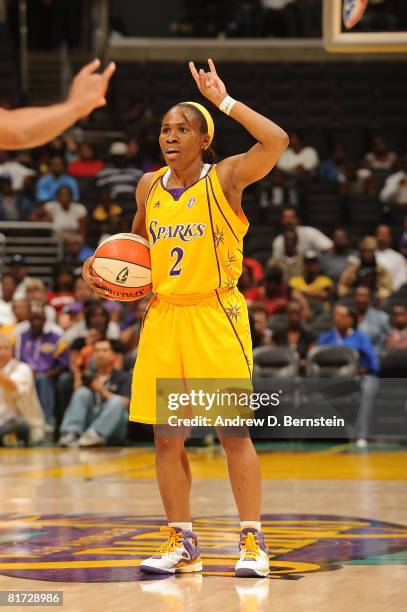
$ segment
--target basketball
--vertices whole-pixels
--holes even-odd
[[[100,244],[96,250],[92,269],[95,276],[103,280],[103,288],[110,293],[113,299],[120,301],[134,301],[140,299],[151,290],[151,271],[149,242],[136,234],[121,233],[109,237]]]

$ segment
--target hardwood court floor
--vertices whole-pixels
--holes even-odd
[[[154,454],[151,448],[102,449],[89,450],[45,448],[0,450],[0,590],[63,590],[65,611],[74,612],[149,610],[213,612],[217,607],[227,611],[253,612],[258,610],[340,612],[357,607],[358,612],[404,611],[407,591],[407,454],[404,447],[373,447],[367,452],[356,451],[351,445],[329,447],[310,445],[273,445],[260,451],[264,483],[264,529],[271,556],[270,580],[236,579],[232,571],[237,549],[238,525],[235,506],[226,474],[225,458],[219,449],[189,450],[193,475],[192,507],[195,529],[200,537],[205,569],[202,575],[180,576],[156,580],[143,578],[137,568],[141,558],[152,553],[160,539],[159,528],[163,523],[161,506],[154,478]]]

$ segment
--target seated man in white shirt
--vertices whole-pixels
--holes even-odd
[[[385,203],[407,205],[407,163],[405,163],[401,169],[393,173],[387,177],[384,186],[379,195],[380,200]]]
[[[13,358],[12,339],[0,333],[0,435],[4,436],[8,433],[22,433],[28,430],[29,439],[33,444],[44,440],[45,424],[43,413],[40,406],[35,386],[34,377],[30,366]]]
[[[44,220],[50,220],[55,231],[60,234],[68,232],[79,232],[84,238],[86,234],[87,218],[87,209],[82,203],[74,203],[72,199],[72,192],[69,186],[61,186],[58,190],[57,195],[57,199],[54,201],[47,202],[31,215],[31,220],[37,221]]]
[[[396,292],[403,284],[407,283],[407,261],[400,253],[391,248],[393,239],[391,230],[389,226],[382,224],[376,228],[377,249],[375,252],[376,260],[379,265],[387,269],[391,276],[393,281],[394,289]]]
[[[319,164],[319,159],[317,151],[312,146],[304,146],[304,140],[302,135],[299,131],[294,131],[289,134],[290,141],[290,145],[282,155],[277,163],[277,168],[290,175],[297,175],[313,171]]]
[[[314,250],[319,253],[330,250],[333,246],[332,240],[326,236],[318,229],[310,226],[305,226],[299,225],[299,218],[295,209],[290,207],[283,209],[281,216],[281,224],[283,231],[292,230],[296,232],[297,236],[297,253],[302,254],[307,250]],[[284,232],[275,238],[272,244],[272,254],[273,258],[281,257],[285,254],[284,241]]]

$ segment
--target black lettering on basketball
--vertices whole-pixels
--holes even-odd
[[[127,280],[129,274],[129,270],[127,266],[121,270],[116,277],[116,282],[124,284]]]

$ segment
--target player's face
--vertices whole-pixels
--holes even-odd
[[[160,147],[166,163],[175,169],[183,169],[187,167],[196,160],[196,158],[201,156],[204,148],[205,135],[201,133],[199,118],[192,112],[187,109],[175,107],[166,114],[163,119],[159,140]]]

